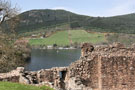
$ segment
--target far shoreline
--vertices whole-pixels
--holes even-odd
[[[54,50],[52,49],[57,50],[57,49],[60,50],[67,50],[80,49],[80,47],[76,47],[70,46],[66,47],[68,46],[60,46],[54,47],[50,45],[46,46],[42,46],[34,45],[36,46],[31,46],[32,49],[42,49],[46,50],[44,49],[49,50]]]

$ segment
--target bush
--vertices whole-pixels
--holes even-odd
[[[0,42],[0,73],[12,71],[11,70],[18,68],[16,67],[21,67],[25,65],[26,60],[30,57],[30,50],[31,49],[27,48],[27,46],[22,46],[24,45],[20,46],[15,45],[15,47],[13,43],[9,43],[8,40],[6,43],[5,38],[4,40],[0,40],[1,44]]]

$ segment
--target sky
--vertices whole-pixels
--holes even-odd
[[[11,2],[13,5],[17,5],[21,10],[21,12],[22,12],[34,9],[63,9],[79,14],[93,16],[104,16],[104,17],[120,15],[126,14],[133,13],[135,12],[135,0],[11,0]]]

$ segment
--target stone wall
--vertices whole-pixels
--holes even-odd
[[[69,67],[68,71],[68,75],[67,79],[68,77],[67,82],[68,80],[69,79],[73,77],[81,78],[80,79],[81,83],[79,84],[82,84],[86,86],[86,87],[90,87],[96,89],[98,88],[98,58],[99,57],[95,56],[90,59],[89,60],[85,59],[80,60],[75,62],[76,63],[72,63]]]
[[[3,81],[16,82],[24,84],[28,84],[40,86],[41,85],[46,85],[56,89],[56,90],[60,90],[60,88],[64,88],[66,87],[63,87],[64,83],[61,79],[63,78],[61,77],[60,72],[67,71],[67,67],[61,67],[57,68],[59,67],[48,69],[44,69],[37,71],[25,71],[23,67],[18,67],[17,69],[12,71],[8,73],[0,73],[0,81]]]
[[[101,62],[102,60],[101,74],[102,72],[102,89],[105,90],[135,90],[135,57],[130,56],[126,57],[128,56],[111,56],[109,57],[102,57]]]
[[[86,46],[90,46],[88,48],[88,50],[87,47],[83,47],[82,50],[83,55],[82,56],[79,60],[71,64],[68,69],[68,73],[67,78],[69,78],[65,80],[68,90],[78,90],[77,87],[80,87],[79,90],[91,90],[89,89],[96,90],[135,90],[135,51],[134,47],[123,47],[125,46],[119,43],[114,43],[116,44],[105,46],[95,46],[93,50],[91,51],[89,48],[93,47],[92,46],[87,44]],[[75,82],[73,82],[74,79]],[[72,84],[69,83],[74,83]],[[87,54],[86,51],[87,50]],[[72,77],[72,80],[71,79]],[[75,83],[75,86],[74,84]]]
[[[22,68],[18,67],[17,69],[12,71],[8,73],[0,73],[0,81],[6,81],[15,82],[19,82],[19,79],[22,72],[23,74],[24,68]]]

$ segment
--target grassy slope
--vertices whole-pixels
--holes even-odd
[[[71,37],[73,42],[78,42],[79,43],[86,42],[90,42],[94,44],[99,43],[105,41],[105,37],[103,33],[87,33],[87,32],[83,30],[78,30],[80,31],[73,30],[75,31],[71,31]]]
[[[88,42],[95,44],[102,42],[103,42],[107,41],[105,39],[105,37],[103,33],[87,33],[86,31],[82,30],[74,30],[70,31],[70,37],[74,44],[76,41],[77,43]],[[51,45],[56,44],[60,46],[70,45],[69,38],[68,38],[69,36],[68,31],[62,31],[58,32],[51,36],[47,38],[43,39],[31,39],[30,42],[31,45]]]
[[[135,43],[135,34],[127,34],[119,33],[121,34],[115,33],[114,34],[110,34],[106,37],[108,42],[108,43],[119,42],[125,45],[131,45]]]
[[[29,85],[25,85],[16,83],[4,82],[0,82],[0,90],[54,90],[50,88],[45,86],[41,87],[38,87]]]
[[[69,44],[68,35],[67,31],[60,31],[62,32],[57,32],[57,33],[45,39],[31,39],[30,42],[31,45],[52,45],[56,43],[56,44],[61,45],[68,45]]]

